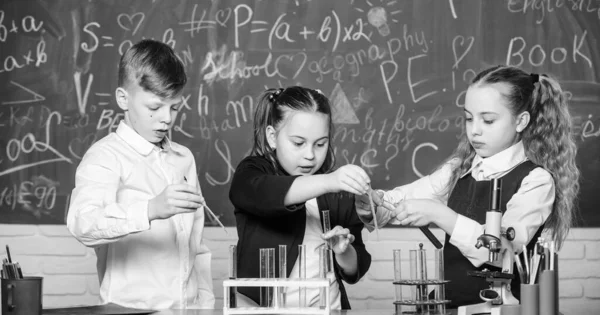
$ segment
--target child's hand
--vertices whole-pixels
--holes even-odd
[[[325,240],[331,240],[331,244],[334,254],[343,254],[354,241],[355,237],[350,233],[349,229],[340,227],[339,225],[326,233],[322,234],[322,238]]]
[[[148,206],[148,216],[150,221],[157,219],[166,219],[177,214],[195,212],[204,202],[204,198],[198,194],[197,190],[195,187],[185,184],[168,185],[159,195],[149,201]]]
[[[373,200],[373,205],[375,208],[376,214],[380,209],[382,207],[389,211],[393,211],[394,209],[393,205],[383,200],[384,193],[380,190],[372,190],[368,193],[361,195],[355,196],[355,205],[357,213],[360,217],[367,221],[371,221],[373,218],[373,214],[371,210],[371,206],[369,198],[370,196]]]
[[[358,195],[365,194],[369,188],[370,178],[362,168],[358,166],[350,164],[348,164],[341,167],[334,172],[327,175],[330,182],[331,191],[333,192],[346,191]]]
[[[429,199],[412,199],[408,200],[405,200],[399,203],[397,207],[393,210],[395,219],[400,225],[413,226],[426,226],[434,222],[434,216],[438,215],[443,211],[444,205],[438,201]]]

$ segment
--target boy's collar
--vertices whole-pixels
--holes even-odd
[[[172,151],[178,152],[174,147],[172,142],[166,135],[163,139],[159,145],[150,142],[145,139],[140,135],[132,128],[126,124],[124,120],[121,120],[116,130],[116,134],[121,138],[137,152],[142,155],[147,156],[155,149],[174,150]]]

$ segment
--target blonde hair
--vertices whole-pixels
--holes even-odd
[[[512,114],[517,115],[525,111],[529,112],[531,118],[529,123],[522,133],[522,138],[527,158],[537,165],[548,171],[553,177],[555,185],[555,199],[551,213],[545,223],[545,229],[550,231],[553,239],[560,249],[576,216],[576,209],[575,204],[579,189],[579,171],[575,162],[575,158],[577,150],[572,132],[572,121],[564,94],[558,82],[552,77],[545,75],[529,74],[518,68],[506,66],[496,66],[483,71],[474,78],[470,86],[502,83],[508,87],[509,92],[503,96],[508,100]],[[445,191],[448,193],[452,191],[459,178],[470,169],[476,152],[469,143],[467,136],[463,134],[456,149],[446,162],[453,163],[452,175]]]

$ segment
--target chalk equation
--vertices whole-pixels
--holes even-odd
[[[330,135],[338,166],[351,163],[363,167],[378,187],[391,188],[428,174],[451,154],[458,139],[465,135],[464,102],[469,84],[481,69],[494,64],[512,64],[536,73],[556,74],[572,107],[573,129],[583,160],[600,154],[600,83],[596,40],[600,35],[600,3],[592,0],[570,0],[484,1],[466,5],[463,1],[391,0],[310,1],[248,0],[234,2],[214,1],[153,1],[131,0],[122,5],[71,0],[57,0],[49,3],[32,0],[28,6],[16,1],[0,4],[0,223],[18,223],[63,224],[77,166],[87,150],[96,142],[115,130],[126,114],[116,105],[117,65],[124,52],[141,39],[156,39],[169,45],[184,64],[189,81],[182,92],[182,102],[168,136],[191,149],[197,162],[197,174],[208,203],[228,226],[235,222],[227,194],[237,164],[250,153],[254,113],[260,93],[267,88],[301,85],[320,90],[331,102],[334,127]],[[600,174],[595,161],[585,161],[583,173]],[[581,197],[588,201],[598,197],[587,195]]]

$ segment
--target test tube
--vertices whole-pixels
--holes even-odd
[[[418,273],[421,280],[424,281],[428,280],[427,272],[426,257],[426,251],[423,247],[423,243],[420,243],[418,253]],[[428,301],[428,285],[424,284],[420,286],[421,291],[420,295],[421,301],[426,302]],[[422,308],[422,312],[426,313],[428,310],[428,306],[424,305]]]
[[[237,279],[237,245],[230,245],[229,250],[229,279]],[[229,288],[229,293],[230,297],[229,306],[231,309],[237,307],[237,302],[236,298],[237,288],[233,286]]]
[[[279,278],[283,279],[287,278],[287,245],[279,245],[279,253],[278,251],[279,257]],[[278,306],[285,307],[286,299],[286,287],[277,287],[277,302]]]
[[[393,250],[394,272],[394,281],[398,281],[402,280],[401,273],[401,250],[399,249],[395,249]],[[402,301],[402,286],[397,284],[395,284],[395,301],[400,302],[398,301]],[[395,305],[396,310],[396,314],[402,314],[402,305],[398,304]]]
[[[275,248],[260,248],[260,278],[275,278]],[[273,299],[273,287],[260,287],[260,307],[268,307],[272,306]]]
[[[330,231],[331,230],[330,211],[328,210],[324,210],[322,211],[323,225],[323,233],[326,233]],[[332,248],[331,240],[328,240],[327,244],[328,248]]]
[[[306,245],[298,245],[298,252],[299,252],[298,256],[299,278],[302,279],[306,279]],[[299,289],[299,307],[304,308],[302,307],[306,307],[306,287],[304,286],[300,286]]]
[[[417,270],[417,250],[409,250],[409,254],[410,274],[410,279],[414,281],[418,281]],[[417,286],[416,285],[412,285],[410,286],[411,296],[411,300],[415,301],[419,301],[420,299],[420,290],[417,290]],[[420,310],[421,309],[415,306],[417,308],[414,310]]]
[[[444,260],[443,249],[435,249],[435,279],[440,281],[444,281]],[[445,300],[445,284],[440,284],[436,286],[435,293],[435,299],[440,302]],[[436,304],[436,313],[441,315],[446,314],[445,307],[445,303]]]
[[[422,248],[423,244],[421,243],[418,250],[410,250],[410,256],[411,278],[419,283],[413,289],[413,296],[415,297],[415,301],[420,302],[428,302],[427,285],[424,283],[427,279],[426,256],[426,251]],[[417,304],[416,307],[416,313],[424,313],[429,309],[425,306]]]
[[[326,246],[319,247],[319,277],[323,279],[330,279],[329,275],[333,272],[332,263],[332,249],[327,248]],[[329,287],[325,288],[320,288],[320,306],[324,308],[326,305],[326,294]]]

